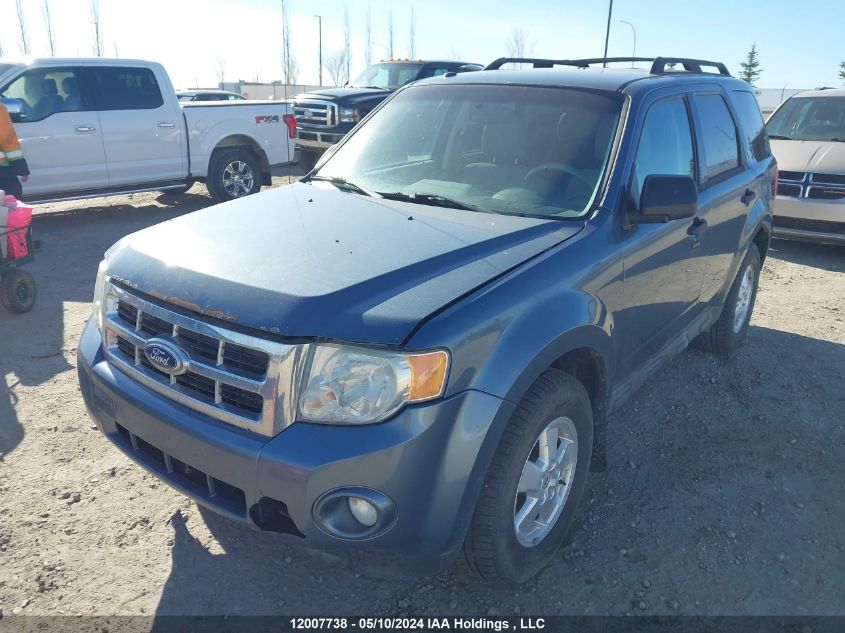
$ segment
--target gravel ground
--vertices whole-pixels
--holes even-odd
[[[482,585],[459,565],[437,577],[399,581],[370,580],[355,574],[337,561],[298,549],[279,535],[258,532],[207,513],[130,462],[97,431],[84,410],[74,370],[77,341],[88,314],[96,266],[103,251],[124,234],[210,204],[199,185],[178,199],[155,194],[41,207],[34,226],[45,247],[29,269],[39,282],[39,303],[30,315],[12,316],[0,310],[0,570],[0,615],[22,614],[450,614],[509,615],[552,614],[845,615],[845,304],[845,248],[776,242],[763,271],[759,296],[747,341],[735,358],[724,360],[688,350],[658,374],[610,421],[610,470],[593,478],[566,547],[540,576],[515,592]]]

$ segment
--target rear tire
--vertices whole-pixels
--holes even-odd
[[[11,312],[19,314],[29,312],[34,307],[37,296],[37,289],[34,279],[30,273],[20,269],[16,269],[1,276],[0,281],[0,303]]]
[[[585,487],[592,453],[593,423],[590,399],[583,385],[571,375],[556,369],[549,369],[542,374],[519,403],[505,430],[489,468],[463,548],[468,565],[477,574],[487,580],[505,584],[523,583],[541,571],[555,555],[566,535]],[[545,439],[545,455],[561,457],[544,459],[541,445]]]
[[[761,264],[761,258],[757,246],[752,243],[741,265],[725,301],[720,317],[710,328],[696,339],[697,347],[721,356],[729,356],[739,347],[747,333],[757,294]]]
[[[213,199],[219,202],[223,202],[250,195],[260,192],[262,176],[260,161],[248,150],[237,148],[220,150],[214,153],[210,162],[206,183],[209,193]]]

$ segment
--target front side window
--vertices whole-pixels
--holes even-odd
[[[845,141],[845,97],[795,97],[790,99],[773,114],[768,121],[767,126],[770,138],[777,139],[808,141]]]
[[[96,67],[92,69],[97,89],[97,110],[120,110],[153,109],[163,106],[163,98],[155,76],[151,69],[130,67]]]
[[[683,97],[678,97],[659,102],[651,107],[646,116],[637,150],[634,166],[634,197],[639,198],[645,178],[650,175],[686,175],[695,178],[695,166],[691,130],[687,108]]]
[[[70,68],[34,68],[15,79],[0,92],[0,99],[18,101],[22,105],[21,122],[34,122],[43,120],[57,113],[89,110],[93,109],[87,94],[83,94],[83,83],[80,69]]]
[[[412,87],[398,94],[344,142],[319,170],[320,177],[343,178],[369,190],[384,194],[442,196],[484,211],[545,216],[579,217],[588,211],[604,172],[624,99],[616,93],[528,86],[450,85],[431,85]]]
[[[722,96],[717,94],[697,94],[694,98],[699,117],[701,127],[700,134],[704,152],[702,174],[704,180],[708,181],[734,170],[739,166],[739,158],[736,126],[725,102]]]

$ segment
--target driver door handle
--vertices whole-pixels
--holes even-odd
[[[708,225],[706,220],[700,217],[695,217],[692,222],[687,229],[687,233],[691,236],[697,240],[700,239],[701,234],[705,231]]]
[[[746,189],[744,193],[740,199],[743,204],[747,206],[756,198],[757,193],[750,189]]]

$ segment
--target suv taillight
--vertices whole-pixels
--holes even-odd
[[[292,114],[283,114],[283,120],[288,129],[288,138],[296,138],[297,134],[296,125],[296,117]]]

